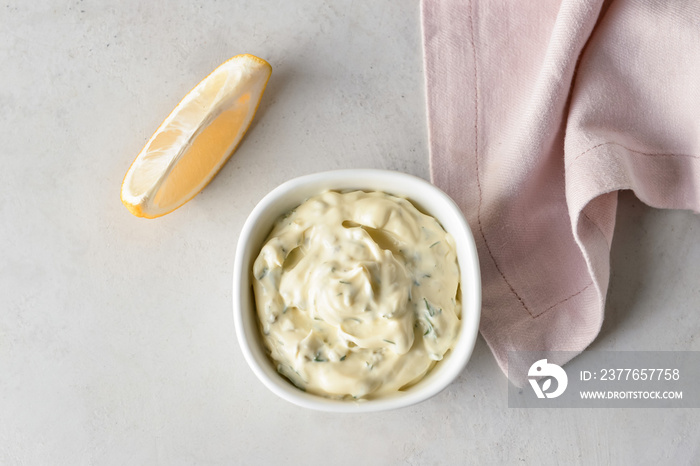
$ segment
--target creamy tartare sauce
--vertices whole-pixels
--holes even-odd
[[[454,344],[460,325],[459,272],[453,239],[433,217],[423,214],[407,200],[380,192],[356,192],[341,193],[328,191],[310,199],[276,222],[253,266],[255,301],[264,342],[278,371],[298,387],[308,392],[334,398],[376,398],[407,388],[423,378]]]

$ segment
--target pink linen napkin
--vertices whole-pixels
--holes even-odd
[[[509,350],[573,351],[578,354],[594,340],[601,327],[609,278],[609,254],[615,221],[618,189],[632,189],[643,202],[655,207],[700,210],[700,3],[696,0],[616,0],[611,2],[572,0],[422,0],[422,14],[432,180],[458,202],[473,229],[480,255],[483,284],[483,312],[481,331],[502,369],[507,372]],[[568,357],[552,354],[549,361],[563,365]]]

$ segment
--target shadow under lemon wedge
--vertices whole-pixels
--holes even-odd
[[[160,217],[178,208],[191,199],[207,185],[230,157],[245,134],[255,114],[271,73],[271,66],[263,59],[247,54],[232,57],[217,68],[188,93],[159,127],[136,158],[127,172],[122,184],[121,199],[125,206],[136,216],[150,218]]]

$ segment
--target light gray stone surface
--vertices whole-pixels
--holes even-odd
[[[279,183],[294,176],[327,169],[358,167],[387,168],[429,177],[418,2],[414,1],[121,1],[7,1],[0,5],[0,162],[0,464],[466,464],[687,464],[700,462],[700,417],[697,410],[508,409],[506,395],[507,383],[482,339],[465,371],[447,390],[427,402],[398,411],[364,415],[334,415],[307,411],[280,400],[262,386],[247,367],[235,339],[231,311],[231,273],[235,244],[243,221],[259,198]],[[166,217],[151,221],[133,218],[118,200],[122,177],[143,144],[182,96],[219,63],[240,52],[266,57],[275,69],[254,124],[237,153],[209,187],[187,205]],[[653,211],[628,194],[622,196],[612,260],[612,281],[605,324],[594,349],[699,349],[700,299],[700,218],[689,213]]]

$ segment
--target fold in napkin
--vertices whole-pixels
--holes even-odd
[[[432,180],[460,205],[473,229],[481,262],[483,285],[483,312],[481,332],[505,372],[508,350],[582,351],[594,340],[601,326],[609,277],[609,255],[615,220],[618,189],[632,189],[643,202],[655,207],[700,210],[700,2],[665,0],[614,1],[550,0],[527,1],[497,0],[423,0],[422,9]],[[549,360],[562,365],[568,358],[553,354]]]

